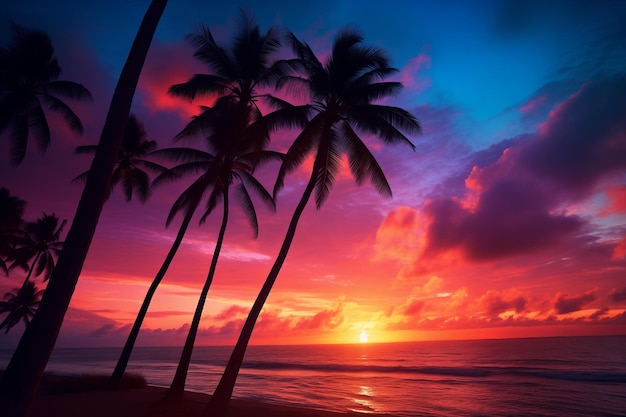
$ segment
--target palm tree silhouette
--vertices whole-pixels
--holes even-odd
[[[0,324],[0,330],[5,329],[5,334],[8,333],[21,319],[27,327],[38,308],[43,290],[38,290],[33,282],[27,281],[22,287],[16,288],[10,292],[5,293],[4,297],[4,301],[0,301],[0,314],[9,313]]]
[[[185,83],[174,85],[169,90],[170,94],[192,101],[199,97],[219,98],[213,107],[202,107],[202,112],[193,118],[183,130],[176,136],[175,140],[197,136],[201,136],[215,127],[215,112],[223,105],[230,103],[239,108],[233,113],[245,118],[232,121],[235,126],[245,127],[248,123],[249,112],[258,110],[256,101],[265,96],[258,94],[257,89],[273,85],[281,77],[288,73],[288,64],[282,61],[271,62],[272,56],[280,45],[280,37],[275,28],[270,28],[265,34],[261,34],[260,30],[251,15],[241,12],[239,26],[231,48],[227,49],[219,45],[208,28],[203,26],[199,34],[191,35],[189,39],[196,49],[193,56],[207,64],[210,74],[197,74]],[[126,368],[137,337],[151,301],[181,243],[192,218],[206,191],[213,186],[212,173],[194,182],[175,202],[167,218],[166,227],[170,224],[177,213],[182,212],[183,218],[178,233],[161,267],[157,273],[147,292],[127,340],[111,377],[112,386],[117,386],[121,380]],[[258,131],[253,135],[248,136],[256,141],[251,149],[262,150],[269,141],[268,125],[264,122],[259,122],[247,127]],[[219,149],[223,153],[215,156],[220,159],[227,155],[242,151],[238,140],[231,143],[221,144]]]
[[[148,138],[144,127],[135,116],[131,114],[125,127],[124,134],[113,173],[110,186],[110,193],[120,183],[127,201],[131,201],[134,191],[142,202],[146,201],[150,194],[150,179],[147,171],[156,174],[165,173],[166,167],[146,159],[157,147],[157,142]],[[98,145],[85,145],[76,147],[75,152],[79,154],[92,154],[96,152]],[[75,178],[73,181],[85,181],[90,172],[86,171]]]
[[[404,144],[414,149],[414,145],[401,131],[418,134],[422,130],[417,119],[407,111],[397,107],[373,104],[375,101],[399,92],[402,87],[401,83],[382,81],[397,70],[389,66],[387,55],[383,50],[363,45],[361,36],[353,30],[344,29],[335,38],[330,56],[323,65],[307,44],[300,41],[293,34],[289,34],[289,41],[299,60],[298,65],[302,74],[283,77],[279,85],[292,88],[306,87],[313,101],[312,105],[285,110],[290,112],[305,110],[311,112],[312,118],[290,147],[283,162],[275,188],[275,193],[282,187],[284,176],[301,164],[308,155],[314,154],[313,167],[309,181],[291,219],[286,235],[276,260],[250,312],[222,377],[207,407],[207,414],[214,416],[227,416],[229,403],[248,343],[258,317],[285,260],[296,230],[299,219],[310,197],[315,193],[316,207],[320,208],[328,196],[337,175],[342,154],[347,155],[351,172],[359,185],[368,178],[380,194],[391,196],[391,190],[382,170],[372,154],[362,140],[357,131],[377,136],[386,144]]]
[[[204,117],[212,120],[210,132],[205,136],[210,152],[205,152],[194,149],[184,148],[167,149],[156,152],[170,160],[184,161],[155,181],[177,179],[188,174],[202,173],[183,193],[182,200],[186,199],[185,194],[204,189],[208,195],[206,208],[201,218],[201,224],[210,215],[221,201],[223,206],[222,221],[208,274],[197,305],[175,376],[170,388],[170,394],[182,395],[193,349],[207,295],[212,283],[228,223],[231,187],[235,186],[236,196],[250,223],[255,239],[258,234],[258,224],[256,212],[250,193],[251,190],[264,201],[270,209],[275,210],[273,197],[253,175],[255,167],[261,163],[273,160],[282,160],[283,154],[271,151],[257,149],[259,141],[263,142],[265,134],[259,138],[254,136],[265,130],[255,128],[255,124],[261,120],[261,113],[255,108],[250,106],[245,110],[249,115],[241,115],[236,112],[242,109],[236,101],[226,100],[207,110]],[[247,118],[250,123],[241,123]]]
[[[59,226],[59,219],[54,213],[50,215],[43,213],[42,217],[33,222],[28,222],[24,227],[25,237],[18,242],[17,246],[13,251],[12,259],[14,259],[10,269],[20,266],[28,272],[23,285],[26,286],[34,272],[35,277],[43,274],[43,280],[47,282],[55,266],[55,260],[60,254],[63,243],[60,239],[61,234],[67,222],[64,219]],[[32,264],[28,265],[32,260]]]
[[[13,255],[13,251],[18,240],[23,235],[22,226],[23,221],[22,217],[25,209],[26,201],[10,195],[8,188],[1,187],[0,190],[0,269],[6,274],[8,274],[8,269],[7,260]]]
[[[19,25],[12,24],[13,39],[7,48],[0,48],[0,134],[9,128],[11,140],[11,162],[15,165],[19,165],[25,157],[29,135],[32,132],[42,153],[48,148],[50,141],[50,132],[42,104],[63,117],[70,129],[78,133],[83,133],[83,127],[81,121],[73,111],[60,97],[78,100],[91,100],[91,94],[83,85],[75,82],[59,80],[61,69],[54,55],[54,49],[48,35],[43,32],[30,30]]]
[[[4,417],[20,417],[27,415],[32,402],[36,395],[46,364],[54,346],[79,277],[97,225],[101,211],[107,197],[113,170],[139,77],[157,26],[168,0],[152,0],[144,16],[117,83],[102,131],[97,151],[92,162],[91,168],[63,248],[36,313],[23,335],[10,361],[0,379],[0,406]]]

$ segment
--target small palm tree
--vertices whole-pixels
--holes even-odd
[[[67,222],[65,219],[59,224],[59,219],[54,213],[50,215],[43,213],[43,216],[35,221],[27,223],[24,228],[25,234],[25,238],[20,240],[12,255],[13,262],[10,269],[20,266],[28,272],[23,285],[25,286],[29,281],[33,273],[36,277],[43,274],[43,281],[48,280],[55,266],[55,261],[62,249],[63,243],[60,239],[63,230]]]
[[[132,113],[128,119],[124,132],[121,146],[111,181],[110,192],[120,183],[127,201],[131,201],[134,190],[142,202],[146,201],[150,194],[150,179],[147,170],[154,174],[159,174],[166,171],[165,167],[146,159],[157,147],[156,141],[148,139],[145,128]],[[76,148],[75,152],[79,154],[93,154],[97,149],[97,145],[84,145]],[[85,181],[89,173],[88,171],[76,177],[73,181]]]
[[[13,39],[7,48],[0,48],[0,133],[8,129],[11,137],[11,162],[15,165],[19,165],[25,157],[29,135],[32,131],[40,151],[45,152],[50,142],[50,132],[43,106],[61,115],[72,130],[82,134],[83,128],[81,121],[74,112],[60,97],[78,100],[91,100],[91,94],[83,85],[75,82],[59,80],[61,69],[54,55],[54,49],[48,35],[43,32],[30,30],[19,25],[12,24]]]
[[[8,189],[2,187],[0,190],[0,269],[6,274],[8,274],[8,269],[7,260],[13,255],[13,251],[17,242],[22,234],[22,218],[26,203],[25,201],[11,195]]]
[[[89,249],[107,195],[112,173],[138,80],[156,29],[168,0],[152,0],[144,16],[119,77],[102,130],[98,149],[92,162],[92,171],[85,185],[61,254],[46,289],[36,314],[22,336],[4,372],[0,377],[0,402],[4,417],[20,417],[28,414],[35,397],[49,357],[53,349]]]
[[[309,46],[290,34],[289,41],[299,61],[297,66],[303,74],[283,77],[279,85],[294,88],[305,87],[314,103],[305,107],[283,108],[287,112],[299,112],[305,110],[311,113],[312,117],[290,147],[283,162],[275,188],[275,193],[282,187],[284,176],[298,167],[308,155],[314,154],[313,167],[309,181],[291,219],[288,230],[275,262],[250,312],[222,377],[207,407],[207,413],[213,417],[227,416],[229,403],[248,343],[258,317],[285,260],[296,230],[299,219],[311,196],[315,193],[316,207],[320,208],[329,195],[339,169],[342,155],[347,155],[350,169],[358,185],[367,180],[371,181],[379,193],[391,197],[391,189],[379,165],[357,132],[374,135],[381,139],[386,144],[402,144],[414,149],[414,145],[401,131],[418,134],[421,130],[418,120],[407,111],[397,107],[373,104],[378,100],[399,92],[402,87],[401,83],[382,81],[388,76],[398,71],[390,67],[386,52],[377,48],[364,46],[360,34],[347,29],[340,32],[334,41],[331,54],[324,64],[319,61]]]
[[[249,107],[242,116],[237,113],[241,109],[236,102],[222,101],[217,106],[206,110],[210,115],[205,115],[206,120],[211,119],[210,132],[205,138],[211,153],[187,148],[166,149],[156,152],[170,160],[183,162],[158,179],[167,180],[178,179],[186,175],[201,173],[200,177],[182,194],[193,193],[203,188],[208,195],[207,206],[201,218],[201,224],[221,201],[223,205],[223,213],[221,225],[208,274],[201,292],[175,376],[170,388],[170,393],[174,395],[182,395],[196,337],[207,295],[213,280],[229,217],[230,189],[235,184],[235,192],[239,202],[251,225],[255,239],[258,234],[258,224],[256,212],[250,193],[251,190],[264,201],[270,209],[275,210],[273,197],[253,175],[254,170],[258,164],[273,160],[281,160],[283,154],[265,150],[258,151],[256,143],[264,138],[254,138],[259,131],[253,124],[261,120],[261,115],[257,108]]]
[[[241,128],[246,127],[249,122],[248,112],[257,109],[256,102],[261,96],[256,89],[273,85],[282,76],[288,73],[289,67],[284,61],[272,62],[272,57],[280,45],[280,38],[276,29],[271,28],[263,35],[251,15],[242,12],[240,24],[231,48],[224,48],[217,43],[209,29],[203,25],[200,33],[189,37],[190,41],[196,48],[194,56],[209,66],[209,74],[197,74],[185,83],[174,85],[169,90],[170,94],[192,101],[200,97],[219,98],[213,107],[202,107],[202,112],[193,118],[187,126],[176,136],[175,140],[193,137],[203,137],[215,127],[216,113],[221,105],[231,105],[235,103],[238,108],[236,114],[244,118],[240,120],[233,120],[233,124]],[[183,213],[183,218],[175,239],[161,267],[157,273],[147,292],[111,378],[112,386],[117,386],[121,380],[126,368],[140,329],[152,299],[181,243],[193,216],[205,193],[213,184],[212,173],[206,173],[185,190],[175,202],[167,218],[166,226],[170,224],[177,213]],[[258,129],[256,133],[249,136],[255,138],[254,149],[262,150],[269,141],[269,134],[266,123],[260,122],[248,127],[249,131]],[[221,155],[215,155],[220,159],[230,152],[240,152],[240,145],[235,140],[232,144],[220,144]]]
[[[4,329],[6,335],[21,319],[27,327],[34,315],[40,302],[41,296],[44,290],[38,290],[33,282],[28,282],[20,288],[16,288],[10,292],[5,293],[4,297],[4,301],[0,301],[0,315],[9,313],[0,324],[0,330]]]

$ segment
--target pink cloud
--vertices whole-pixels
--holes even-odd
[[[529,113],[534,111],[546,102],[547,98],[547,95],[541,95],[543,96],[536,97],[532,99],[527,103],[520,107],[519,111],[524,114]]]
[[[491,316],[496,316],[509,310],[513,310],[517,313],[521,313],[525,311],[528,302],[527,298],[512,290],[503,292],[494,290],[490,290],[480,298],[480,303],[487,313]]]
[[[607,216],[615,214],[621,214],[626,213],[626,185],[620,185],[607,189],[606,192],[609,202],[608,204],[600,213],[601,216]]]
[[[581,309],[597,299],[597,291],[591,290],[583,294],[575,296],[570,296],[566,293],[559,293],[555,296],[554,301],[554,309],[557,314],[565,314],[581,310]]]
[[[422,75],[422,71],[430,69],[431,65],[431,57],[425,53],[420,53],[419,55],[411,59],[402,69],[400,73],[400,80],[406,89],[415,92],[422,91],[431,86],[431,81]]]
[[[421,209],[426,221],[424,250],[417,257],[415,270],[423,269],[424,264],[433,263],[434,258],[456,253],[469,262],[484,262],[544,251],[565,243],[574,236],[583,233],[589,221],[566,210],[567,205],[589,197],[602,182],[618,173],[626,171],[626,105],[618,92],[626,87],[626,76],[587,84],[553,111],[538,135],[527,136],[505,148],[498,160],[481,166],[475,166],[465,181],[465,196],[442,196],[428,200]]]
[[[626,301],[626,287],[624,287],[620,290],[614,288],[610,291],[609,296],[609,297],[612,301],[620,303]]]
[[[207,97],[199,97],[192,102],[182,98],[173,97],[167,93],[171,85],[187,82],[195,73],[207,73],[208,69],[193,58],[193,50],[186,43],[166,44],[155,40],[148,56],[139,82],[138,89],[141,94],[143,106],[154,112],[159,111],[178,112],[184,120],[188,122],[188,117],[198,114],[200,105],[211,105],[211,99]]]

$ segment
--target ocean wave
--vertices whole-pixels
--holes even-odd
[[[504,367],[475,367],[469,366],[465,367],[443,366],[396,366],[374,365],[344,364],[316,363],[294,363],[267,361],[250,361],[244,363],[244,368],[253,369],[275,371],[287,370],[325,372],[330,373],[369,373],[419,375],[478,378],[484,378],[490,376],[523,376],[533,378],[600,383],[626,383],[626,373],[617,372],[595,371],[596,370],[574,371],[536,368]]]
[[[355,373],[371,372],[378,373],[428,374],[433,375],[454,376],[483,377],[488,375],[489,371],[482,368],[474,367],[456,367],[434,366],[424,366],[420,367],[412,366],[392,366],[370,365],[340,364],[329,364],[325,363],[309,364],[280,362],[258,361],[250,361],[244,363],[244,368],[266,370],[298,370],[328,372]]]

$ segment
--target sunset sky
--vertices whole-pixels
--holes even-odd
[[[409,109],[422,123],[423,135],[412,138],[416,152],[367,138],[393,189],[393,199],[381,198],[370,184],[356,185],[345,165],[326,204],[318,212],[312,204],[305,210],[291,251],[253,334],[253,344],[358,343],[364,331],[369,342],[575,335],[626,334],[626,28],[626,1],[371,1],[319,0],[312,2],[170,0],[159,26],[140,80],[132,109],[160,148],[174,146],[171,138],[183,128],[204,101],[190,103],[167,96],[168,87],[208,70],[195,59],[186,37],[205,23],[225,46],[233,36],[239,6],[252,12],[264,32],[273,24],[291,30],[324,58],[335,34],[347,24],[360,30],[366,42],[386,49],[406,89],[387,103]],[[51,113],[52,147],[42,156],[31,142],[25,161],[17,168],[9,165],[7,133],[0,136],[0,185],[27,202],[25,220],[35,220],[43,211],[71,221],[83,186],[70,181],[89,167],[89,156],[72,154],[75,146],[97,143],[115,83],[149,0],[97,2],[32,0],[0,3],[0,45],[7,46],[12,21],[50,34],[65,79],[82,83],[93,93],[94,103],[68,102],[85,123],[84,135],[72,134],[57,116]],[[59,346],[122,346],[147,288],[173,241],[181,218],[165,228],[166,213],[191,178],[156,190],[147,203],[126,202],[118,189],[106,204],[58,341]],[[258,203],[260,223],[257,241],[240,209],[234,207],[213,286],[210,292],[197,345],[232,344],[276,256],[290,218],[309,173],[306,164],[288,178],[274,214]],[[194,222],[154,300],[137,344],[181,346],[210,262],[221,218],[218,211],[203,225]],[[21,284],[25,275],[18,271],[0,279],[0,295]],[[285,152],[295,132],[281,132],[269,148]],[[0,348],[15,347],[23,326],[0,337]],[[271,189],[279,166],[271,165],[259,172],[264,184]],[[185,144],[201,147],[200,139]]]

